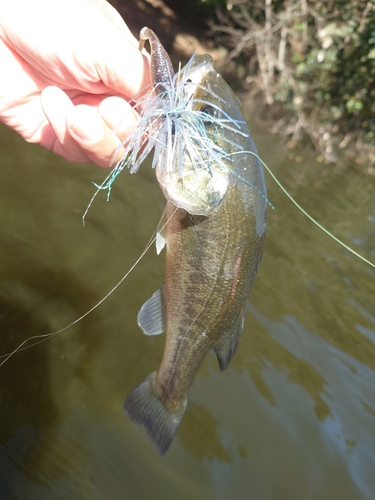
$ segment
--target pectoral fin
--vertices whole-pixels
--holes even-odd
[[[166,233],[167,223],[166,212],[164,211],[157,228],[156,231],[156,237],[155,241],[156,245],[156,249],[157,255],[159,255],[163,249],[166,244]]]
[[[164,293],[164,284],[162,287],[153,294],[151,298],[144,303],[139,312],[137,318],[138,326],[142,329],[144,334],[151,336],[163,333],[166,329],[166,305]]]
[[[156,235],[156,239],[155,241],[156,245],[156,249],[157,255],[159,255],[163,249],[166,244],[166,239],[163,233],[157,232]]]
[[[237,320],[231,329],[214,349],[218,359],[220,367],[222,371],[226,369],[229,365],[232,358],[237,348],[244,326],[245,312],[242,312]]]

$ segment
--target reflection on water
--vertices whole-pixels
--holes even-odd
[[[264,257],[251,298],[244,334],[230,368],[221,374],[213,353],[207,357],[189,393],[189,405],[175,442],[165,458],[158,457],[142,428],[131,423],[122,412],[123,401],[132,388],[159,365],[165,339],[144,337],[136,324],[136,315],[141,305],[163,282],[164,259],[151,250],[119,289],[107,301],[77,325],[46,342],[13,356],[0,370],[0,485],[3,499],[141,499],[168,498],[285,500],[336,499],[344,500],[373,499],[375,485],[375,271],[344,250],[313,226],[284,196],[269,178],[269,198],[276,208],[269,213],[269,228]],[[92,166],[71,165],[37,147],[25,144],[3,126],[0,130],[0,249],[0,303],[1,353],[7,353],[29,336],[52,332],[72,322],[104,296],[140,255],[156,226],[165,204],[150,167],[143,166],[135,177],[124,172],[115,185],[110,203],[98,196],[83,228],[80,218],[93,192],[91,181],[100,181],[106,173]],[[324,225],[371,260],[375,261],[375,181],[352,170],[345,171],[317,163],[304,151],[299,151],[306,163],[293,163],[281,141],[256,128],[254,136],[263,159],[301,204]]]

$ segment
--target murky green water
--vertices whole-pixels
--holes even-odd
[[[153,248],[114,294],[80,323],[48,341],[15,355],[0,368],[0,487],[2,500],[66,499],[83,500],[163,499],[348,500],[375,498],[375,270],[355,258],[318,230],[291,204],[268,176],[269,197],[276,209],[269,212],[269,229],[264,258],[252,293],[245,331],[229,370],[221,374],[214,353],[207,357],[189,393],[189,407],[171,450],[161,459],[150,443],[143,428],[128,421],[121,408],[129,391],[159,365],[165,338],[145,338],[136,325],[137,311],[163,281],[164,256],[157,257]],[[35,146],[28,145],[4,127],[0,127],[0,305],[1,353],[8,353],[29,336],[48,333],[69,324],[100,300],[137,259],[155,228],[165,203],[150,168],[144,167],[134,176],[124,172],[115,184],[110,204],[102,197],[97,198],[82,228],[81,217],[94,189],[90,182],[103,180],[105,172],[93,166],[72,165]],[[262,157],[304,207],[334,233],[375,262],[375,181],[352,170],[346,171],[317,163],[304,151],[302,163],[292,161],[281,140],[258,129],[254,134]]]

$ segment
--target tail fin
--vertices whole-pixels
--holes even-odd
[[[149,437],[156,448],[161,455],[165,454],[169,448],[177,431],[186,408],[187,399],[182,402],[180,407],[177,411],[172,412],[155,393],[152,387],[152,381],[156,372],[153,372],[138,386],[133,390],[127,398],[124,405],[124,410],[128,417],[134,422],[145,426]]]

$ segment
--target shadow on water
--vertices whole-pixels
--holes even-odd
[[[52,429],[61,427],[63,419],[61,403],[75,383],[89,388],[91,376],[85,367],[90,365],[93,356],[100,348],[103,339],[97,336],[91,337],[87,334],[96,320],[95,310],[90,317],[85,319],[62,336],[58,336],[29,350],[20,351],[0,368],[0,428],[1,456],[0,477],[2,498],[12,498],[15,485],[20,482],[19,475],[21,471],[25,478],[36,479],[35,472],[40,471],[38,483],[45,484],[68,472],[70,462],[67,455],[64,462],[64,450],[66,443],[60,443],[59,453],[49,454],[47,469],[44,455],[39,452],[47,446]],[[69,271],[56,269],[52,270],[40,263],[28,259],[27,264],[16,260],[12,261],[3,258],[0,271],[0,325],[2,336],[1,353],[11,352],[27,338],[32,336],[55,331],[73,321],[100,298],[86,287]]]
[[[213,352],[206,359],[189,393],[189,405],[173,447],[163,459],[157,455],[143,429],[127,420],[121,408],[128,393],[160,364],[165,338],[145,338],[136,325],[137,311],[163,281],[163,259],[149,251],[122,286],[101,306],[79,324],[48,341],[15,355],[0,370],[0,476],[2,499],[36,500],[65,498],[94,499],[152,498],[288,500],[373,499],[375,458],[375,271],[356,259],[311,225],[267,176],[269,197],[276,208],[269,212],[269,228],[264,256],[251,298],[243,337],[229,369],[221,374]],[[37,147],[25,144],[2,126],[0,130],[0,222],[1,226],[0,301],[1,353],[7,353],[29,336],[44,334],[67,325],[89,309],[108,292],[137,259],[158,223],[165,204],[151,169],[144,165],[134,177],[124,172],[114,186],[110,203],[98,196],[82,229],[81,217],[93,192],[91,181],[100,181],[106,174],[92,166],[71,165]],[[334,234],[375,261],[374,181],[351,170],[345,171],[316,163],[306,150],[293,153],[304,160],[295,162],[280,140],[252,126],[261,156],[294,197]]]

